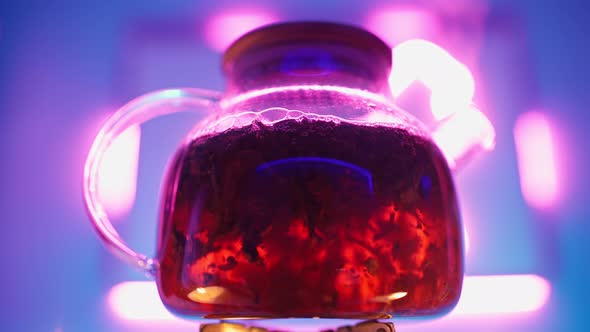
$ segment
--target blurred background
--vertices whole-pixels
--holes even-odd
[[[356,1],[347,0],[295,1],[70,1],[6,1],[0,2],[0,203],[3,214],[0,223],[0,290],[5,299],[0,302],[0,329],[4,331],[197,331],[197,324],[173,318],[160,306],[154,287],[145,282],[144,276],[110,256],[93,232],[82,202],[81,187],[83,164],[92,141],[101,124],[117,107],[137,96],[157,89],[185,86],[224,90],[219,61],[224,47],[244,32],[270,22],[297,20],[324,20],[355,24],[369,29],[393,46],[412,38],[428,39],[444,48],[471,71],[476,86],[474,99],[496,129],[496,150],[477,158],[456,177],[469,247],[467,258],[465,291],[458,307],[448,317],[426,322],[398,322],[399,331],[589,331],[590,293],[589,161],[588,86],[590,47],[588,43],[590,3],[582,0],[508,1],[504,0]],[[109,206],[122,236],[141,252],[154,252],[160,181],[168,160],[181,138],[200,117],[193,114],[179,114],[148,123],[122,138],[113,157],[121,166],[115,166],[113,193],[121,197]],[[428,106],[425,87],[413,86],[404,92],[418,100],[415,107]],[[308,325],[296,323],[292,329],[312,329]]]

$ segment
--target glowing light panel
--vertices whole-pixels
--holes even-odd
[[[98,193],[99,197],[103,203],[108,214],[112,216],[122,216],[129,212],[133,205],[136,194],[140,139],[141,134],[140,127],[136,125],[129,128],[114,140],[112,144],[106,152],[103,160],[99,168],[98,189]]]
[[[132,281],[130,282],[124,282],[114,286],[109,292],[107,299],[109,306],[118,317],[127,320],[167,321],[171,321],[179,319],[166,310],[160,299],[155,283],[147,281]]]
[[[456,316],[503,314],[514,314],[538,310],[548,301],[551,289],[549,282],[536,275],[491,275],[489,276],[467,276],[464,280],[463,291],[458,304],[451,314],[451,318]],[[163,322],[167,321],[171,324],[180,323],[187,323],[175,317],[166,310],[159,298],[155,283],[146,281],[136,281],[132,282],[124,282],[113,287],[109,292],[107,300],[110,308],[115,315],[123,320]],[[403,293],[393,293],[396,298],[402,297]]]
[[[529,112],[518,117],[514,129],[514,134],[520,178],[521,191],[526,202],[530,205],[536,208],[546,208],[551,206],[556,200],[558,196],[558,179],[553,137],[549,121],[542,113],[536,112]]]
[[[223,51],[234,41],[247,32],[264,25],[278,21],[275,15],[271,13],[259,10],[255,11],[251,10],[244,10],[238,11],[224,12],[214,16],[207,22],[205,29],[205,38],[208,45],[213,49],[219,51]]]
[[[551,289],[549,282],[541,277],[536,275],[492,275],[490,276],[469,276],[464,279],[463,290],[459,302],[451,314],[452,316],[473,315],[512,314],[535,311],[543,307],[547,302],[549,298]]]

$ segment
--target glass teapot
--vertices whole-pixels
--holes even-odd
[[[121,108],[107,121],[93,143],[84,171],[84,196],[92,223],[105,244],[124,260],[155,278],[161,299],[171,312],[192,317],[223,319],[254,318],[340,318],[363,319],[438,315],[451,310],[460,297],[463,275],[463,239],[457,199],[449,164],[431,137],[430,131],[419,120],[395,106],[389,92],[388,77],[391,65],[391,49],[378,38],[359,28],[331,23],[303,22],[271,25],[246,34],[229,47],[224,56],[223,69],[229,84],[225,94],[190,88],[159,91],[142,96]],[[169,165],[162,189],[162,200],[156,256],[151,259],[130,249],[114,230],[97,195],[98,167],[107,148],[124,129],[164,114],[181,111],[207,111],[207,116],[186,136]],[[472,151],[482,143],[474,140]]]

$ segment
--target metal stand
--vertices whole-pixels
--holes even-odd
[[[393,323],[389,322],[379,322],[376,320],[371,320],[369,321],[362,322],[352,326],[343,326],[333,330],[325,330],[320,332],[394,332],[396,331]],[[251,326],[247,326],[242,324],[222,321],[223,322],[212,324],[204,324],[200,326],[200,332],[280,332],[278,331],[274,331],[259,327]]]

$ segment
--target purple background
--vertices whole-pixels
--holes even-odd
[[[278,14],[281,20],[317,19],[362,24],[369,13],[386,4],[402,2],[336,0],[308,1],[143,1],[4,1],[0,3],[0,202],[2,214],[0,225],[0,290],[0,330],[6,331],[123,331],[131,327],[116,323],[105,312],[104,294],[115,284],[127,280],[143,280],[142,276],[108,255],[91,228],[81,200],[82,163],[99,125],[113,109],[136,96],[160,88],[188,86],[222,90],[225,82],[220,72],[220,54],[206,45],[203,26],[212,15],[233,8],[266,8]],[[493,326],[483,319],[466,320],[451,327],[454,332],[493,329],[497,331],[588,331],[590,256],[588,153],[588,85],[590,49],[588,42],[590,6],[585,0],[508,1],[494,0],[484,2],[487,11],[480,18],[480,32],[472,32],[467,18],[448,19],[468,42],[473,33],[477,51],[471,66],[476,73],[478,90],[497,131],[497,149],[491,154],[479,158],[456,178],[463,206],[467,206],[472,243],[467,265],[468,274],[540,274],[552,283],[552,297],[541,313]],[[560,179],[564,186],[559,205],[550,213],[538,213],[527,207],[520,192],[512,131],[517,114],[536,108],[544,109],[556,128],[562,148]],[[183,135],[198,118],[185,113],[143,126],[137,200],[134,208],[119,228],[133,246],[144,252],[153,252],[160,180],[168,158]]]

